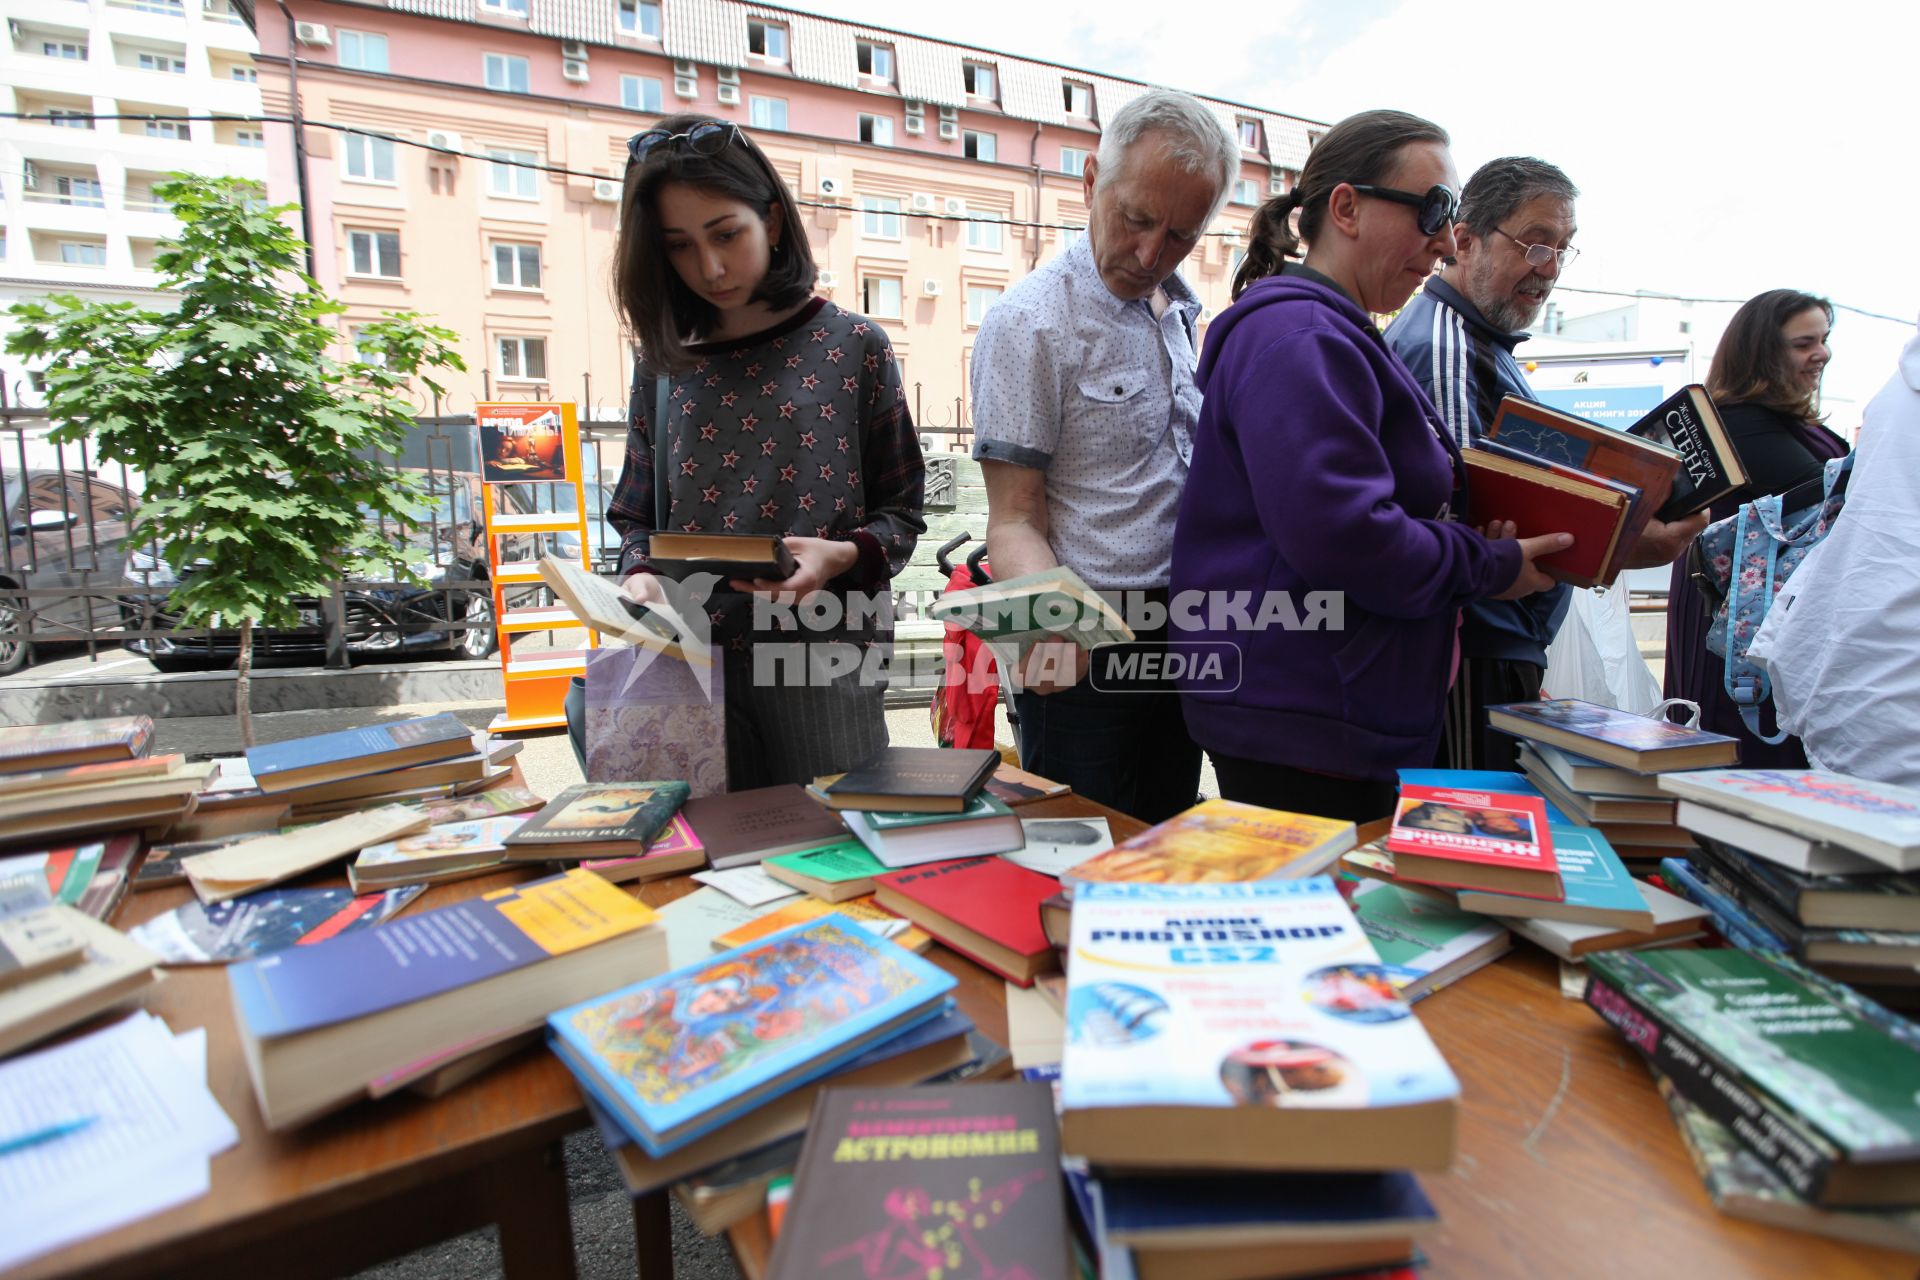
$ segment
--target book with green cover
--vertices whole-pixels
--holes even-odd
[[[1655,916],[1640,889],[1603,834],[1592,828],[1549,824],[1565,895],[1564,901],[1557,902],[1470,889],[1460,889],[1457,900],[1462,909],[1495,916],[1545,918],[1579,923],[1609,925],[1650,934],[1655,928]]]
[[[873,876],[889,870],[856,839],[849,838],[790,853],[767,858],[760,865],[774,879],[829,902],[838,902],[873,892]]]
[[[1350,901],[1361,928],[1370,938],[1400,997],[1411,1003],[1494,960],[1512,948],[1512,933],[1499,922],[1426,895],[1375,880],[1359,882]]]
[[[1823,1206],[1920,1204],[1920,1053],[1821,989],[1756,955],[1738,950],[1696,949],[1683,951],[1602,953],[1590,957],[1587,1002],[1638,1046],[1683,1095],[1723,1122],[1797,1194]]]

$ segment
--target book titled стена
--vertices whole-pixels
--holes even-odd
[[[1396,880],[1488,891],[1556,901],[1565,898],[1543,801],[1538,797],[1455,788],[1402,785],[1386,847],[1393,855]]]
[[[1748,472],[1718,411],[1704,387],[1694,384],[1683,388],[1627,429],[1630,434],[1675,451],[1684,462],[1674,481],[1670,497],[1657,513],[1660,520],[1671,522],[1712,506],[1717,501],[1742,489],[1748,482]]]

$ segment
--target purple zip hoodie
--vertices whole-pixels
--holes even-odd
[[[1515,541],[1493,542],[1449,518],[1459,456],[1430,400],[1360,309],[1335,287],[1291,273],[1259,281],[1211,325],[1196,378],[1205,396],[1173,545],[1174,624],[1188,641],[1229,641],[1241,651],[1242,679],[1235,690],[1188,681],[1182,689],[1186,723],[1195,742],[1214,752],[1354,778],[1393,779],[1398,768],[1430,765],[1440,737],[1459,606],[1504,590],[1518,575],[1522,559]],[[1258,619],[1263,592],[1285,592],[1304,618],[1310,592],[1339,592],[1345,603],[1331,612],[1341,629],[1247,628],[1206,602],[1182,610],[1177,597],[1186,592],[1254,594],[1245,612]]]

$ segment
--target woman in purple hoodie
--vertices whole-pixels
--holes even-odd
[[[1373,110],[1341,121],[1314,147],[1296,189],[1261,207],[1235,287],[1236,302],[1210,328],[1197,376],[1205,397],[1173,545],[1173,623],[1195,659],[1233,645],[1239,662],[1193,662],[1182,703],[1192,737],[1212,756],[1223,796],[1281,809],[1365,821],[1391,811],[1397,769],[1432,762],[1456,657],[1454,637],[1460,606],[1477,597],[1514,598],[1552,585],[1532,559],[1571,544],[1563,533],[1515,541],[1510,523],[1479,531],[1456,521],[1464,478],[1458,451],[1424,391],[1384,343],[1370,316],[1396,312],[1454,245],[1458,179],[1443,129],[1405,113]]]

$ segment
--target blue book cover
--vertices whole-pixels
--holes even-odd
[[[1464,789],[1538,797],[1545,803],[1548,822],[1554,827],[1573,825],[1573,820],[1546,798],[1533,782],[1520,773],[1503,771],[1404,768],[1397,771],[1401,786],[1420,786]]]
[[[956,982],[946,971],[831,914],[627,988],[560,1010],[548,1018],[550,1040],[577,1078],[632,1129],[637,1142],[653,1155],[664,1155],[751,1107],[841,1066],[875,1040],[937,1015]]]
[[[130,937],[153,950],[169,965],[220,964],[251,958],[295,946],[315,946],[331,938],[387,921],[426,890],[424,885],[409,885],[358,896],[350,889],[271,888],[210,905],[193,900],[127,931]]]
[[[1239,1173],[1150,1177],[1103,1176],[1099,1181],[1108,1236],[1123,1243],[1176,1245],[1183,1235],[1226,1232],[1265,1234],[1278,1241],[1294,1234],[1340,1231],[1340,1239],[1410,1234],[1436,1221],[1438,1215],[1414,1176],[1406,1172],[1282,1174]]]
[[[1706,909],[1715,927],[1730,944],[1743,950],[1791,954],[1792,948],[1759,921],[1743,906],[1711,884],[1684,859],[1669,857],[1661,860],[1662,874],[1676,892],[1696,905]]]
[[[408,1004],[652,924],[654,911],[596,875],[578,869],[386,922],[380,928],[346,933],[321,943],[279,951],[228,968],[236,1015],[255,1038],[264,1039],[305,1031]]]
[[[1564,901],[1557,903],[1499,893],[1462,889],[1457,898],[1461,909],[1497,916],[1526,916],[1595,924],[1612,924],[1651,933],[1656,925],[1652,909],[1604,835],[1595,828],[1549,823],[1549,827],[1564,889]]]
[[[473,731],[451,714],[444,714],[349,729],[248,748],[246,752],[248,768],[257,783],[268,783],[277,775],[292,770],[301,770],[440,744],[445,748],[439,755],[428,750],[408,758],[412,764],[472,753]]]

